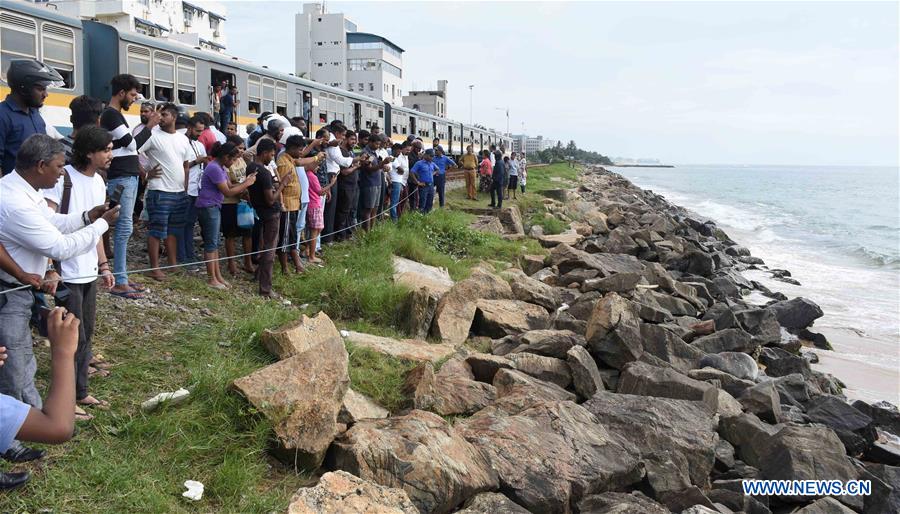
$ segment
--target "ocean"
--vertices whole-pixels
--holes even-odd
[[[744,275],[790,297],[803,296],[819,304],[825,313],[811,329],[826,335],[835,351],[815,350],[821,362],[813,368],[833,374],[847,385],[846,396],[870,401],[885,400],[900,404],[900,188],[898,167],[765,166],[687,165],[674,168],[608,168],[630,179],[635,185],[659,193],[674,203],[715,221],[733,240],[750,249],[753,255],[762,258],[769,268],[787,269],[802,285],[796,286],[773,280],[767,272],[749,271]]]

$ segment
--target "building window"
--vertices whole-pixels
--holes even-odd
[[[214,36],[218,36],[219,35],[220,25],[220,19],[216,17],[210,15],[209,20],[209,25],[210,29],[214,31]]]
[[[381,42],[355,42],[349,43],[348,48],[351,50],[366,50],[379,49],[385,51],[385,52],[398,58],[402,58],[401,52],[392,45]]]
[[[322,67],[323,65],[324,64],[320,62],[315,64],[317,64],[317,67]]]
[[[323,42],[319,41],[318,43],[317,41],[317,46],[323,46]]]
[[[370,82],[369,85],[369,91],[372,92],[374,91],[374,83]]]
[[[360,92],[364,91],[364,84],[362,83],[358,83],[359,88],[358,89]]]
[[[33,20],[3,12],[0,16],[0,49],[0,77],[5,79],[7,70],[12,60],[26,58],[37,59],[37,27]]]
[[[259,114],[263,111],[260,110],[261,104],[261,81],[259,76],[250,74],[252,75],[248,75],[248,88],[247,92],[248,104],[248,109],[250,113]]]
[[[71,29],[46,23],[42,23],[42,57],[44,62],[58,71],[62,77],[64,82],[63,89],[73,89],[75,85],[75,46],[74,33]]]
[[[174,102],[175,68],[175,57],[171,54],[155,51],[153,58],[153,75],[154,95],[155,101],[170,102]]]
[[[182,57],[178,57],[178,68],[177,72],[178,82],[178,103],[188,105],[196,105],[196,62],[192,59]]]

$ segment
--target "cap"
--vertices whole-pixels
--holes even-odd
[[[435,154],[434,150],[432,149],[428,149],[423,153],[427,156],[432,156],[432,158]]]

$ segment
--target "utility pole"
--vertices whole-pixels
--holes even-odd
[[[507,124],[506,129],[506,136],[508,137],[510,136],[509,123],[510,120],[509,115],[509,107],[504,108],[500,107],[495,107],[496,110],[506,111],[505,112]]]
[[[473,102],[472,104],[473,92],[474,84],[468,86],[468,87],[470,91],[470,125],[474,124],[473,123]]]

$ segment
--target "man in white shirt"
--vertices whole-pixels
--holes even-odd
[[[66,215],[55,214],[47,205],[40,189],[55,187],[64,165],[64,146],[47,135],[35,134],[24,141],[16,157],[15,170],[0,181],[0,243],[25,274],[44,275],[48,267],[48,259],[64,261],[85,253],[96,247],[103,234],[118,217],[119,207],[109,209],[104,205]],[[8,355],[5,364],[0,367],[0,392],[38,408],[42,402],[34,383],[36,367],[30,323],[34,296],[30,289],[8,291],[21,285],[18,279],[0,270],[0,289],[7,291],[0,296],[0,346],[6,347]],[[29,449],[16,442],[3,456],[8,460],[21,462],[42,457],[43,451]],[[46,278],[52,282],[45,290],[54,295],[59,277],[56,273],[47,273]]]
[[[354,162],[354,157],[344,157],[339,147],[345,136],[347,129],[342,124],[333,124],[329,126],[329,131],[333,139],[325,149],[326,157],[326,171],[329,184],[337,180],[341,168],[348,168],[352,166]],[[331,194],[330,198],[326,199],[324,214],[324,228],[322,231],[322,242],[330,242],[333,238],[331,235],[335,228],[335,215],[337,211],[337,194]],[[327,184],[321,184],[324,188]]]
[[[96,318],[96,298],[98,287],[98,276],[102,277],[106,289],[113,288],[114,281],[102,242],[83,254],[60,262],[59,271],[67,293],[65,297],[58,297],[64,307],[81,321],[79,329],[78,345],[75,355],[76,379],[76,403],[87,406],[103,406],[107,404],[91,396],[88,391],[89,366],[92,356],[92,339]],[[49,206],[60,213],[82,212],[106,201],[106,186],[100,172],[108,167],[112,158],[112,139],[107,131],[97,126],[90,126],[80,129],[73,146],[72,164],[65,167],[64,175],[59,179],[55,187],[42,191]],[[93,417],[80,408],[76,410],[76,419],[88,420]],[[134,293],[122,292],[119,296],[127,296]]]
[[[184,134],[187,138],[190,146],[189,179],[187,189],[187,200],[184,227],[178,237],[178,252],[177,259],[179,263],[195,262],[196,260],[193,236],[198,217],[198,213],[195,204],[199,192],[200,182],[206,164],[209,160],[205,147],[198,139],[206,127],[206,117],[199,114],[185,121],[185,130]]]
[[[400,200],[407,183],[409,171],[408,157],[403,152],[403,145],[396,143],[392,146],[392,151],[394,159],[390,164],[390,169],[389,176],[391,184],[390,198],[391,198],[390,213],[392,221],[397,221],[399,217],[399,208]]]
[[[159,267],[160,244],[165,239],[168,265],[177,265],[177,239],[184,226],[187,203],[187,191],[189,179],[189,163],[194,159],[193,152],[186,136],[177,133],[175,124],[178,114],[177,107],[173,104],[165,104],[160,111],[160,129],[153,131],[149,139],[138,150],[148,157],[151,166],[159,166],[159,175],[148,180],[146,200],[146,208],[149,214],[148,237],[148,251],[151,270],[147,275],[157,280],[164,280],[166,275]]]

